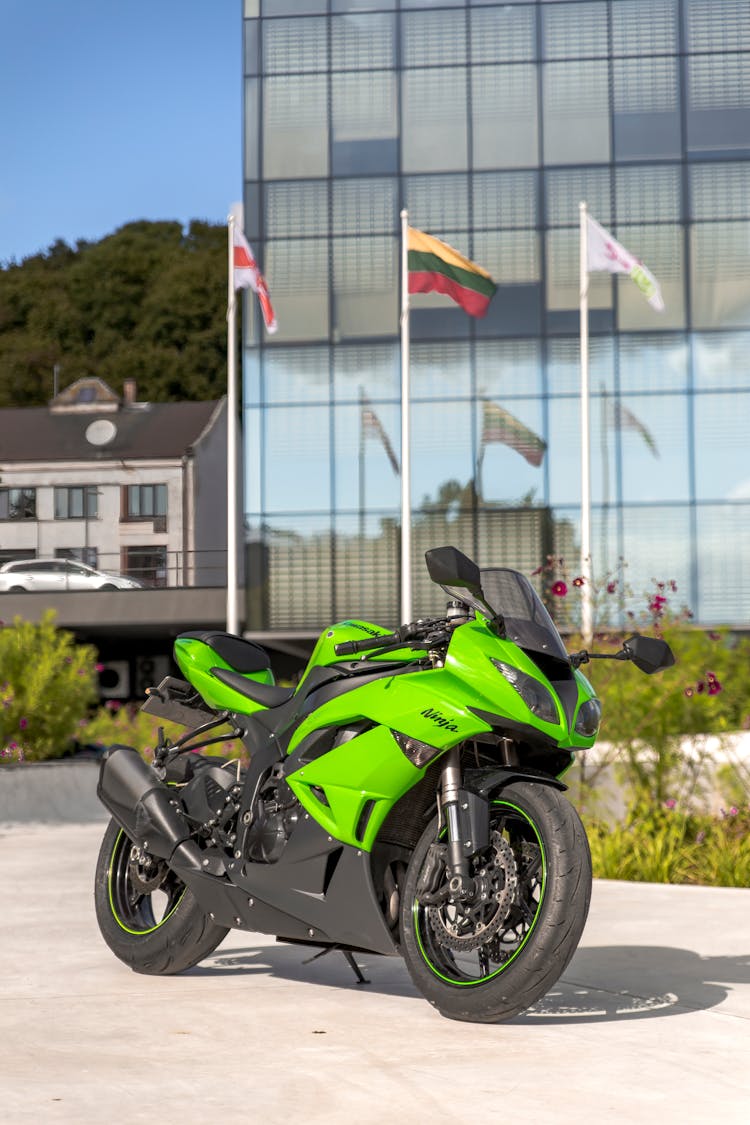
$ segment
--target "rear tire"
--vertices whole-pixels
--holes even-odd
[[[107,827],[97,860],[94,897],[97,920],[104,940],[117,957],[138,973],[164,975],[179,973],[197,964],[212,952],[228,933],[228,929],[215,925],[201,909],[189,889],[160,861],[151,856],[151,866],[147,868],[131,859],[132,842],[113,819]]]
[[[491,1023],[511,1019],[541,998],[560,977],[578,945],[588,913],[592,880],[590,850],[579,816],[559,791],[547,785],[518,782],[503,789],[491,803],[492,848],[472,860],[472,874],[485,880],[486,900],[457,908],[448,902],[438,906],[420,905],[416,888],[430,848],[437,838],[437,817],[428,825],[412,855],[401,899],[401,927],[402,949],[410,975],[419,991],[446,1017],[466,1021]]]

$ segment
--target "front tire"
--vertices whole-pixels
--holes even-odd
[[[97,859],[94,896],[97,920],[104,940],[117,957],[140,974],[163,975],[179,973],[197,964],[217,947],[229,931],[225,928],[215,925],[201,909],[190,891],[163,862],[153,857],[137,858],[132,841],[113,819],[107,827]]]
[[[490,804],[491,847],[470,860],[471,873],[482,892],[474,902],[420,904],[417,888],[438,830],[436,816],[424,832],[410,861],[401,901],[402,949],[411,978],[424,997],[448,1018],[485,1023],[506,1021],[533,1005],[557,981],[577,948],[588,913],[592,880],[590,852],[585,832],[577,813],[558,790],[545,785],[518,782],[505,787]]]

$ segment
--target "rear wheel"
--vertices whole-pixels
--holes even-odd
[[[194,966],[214,950],[229,930],[214,924],[200,908],[193,895],[163,861],[139,850],[113,819],[106,829],[96,866],[95,903],[97,919],[102,935],[112,951],[135,971],[146,974],[175,974]]]
[[[561,975],[577,947],[587,916],[592,882],[589,846],[577,813],[558,790],[540,784],[517,783],[506,787],[490,806],[490,848],[469,860],[475,890],[471,899],[453,902],[448,898],[445,877],[434,890],[436,856],[440,857],[437,818],[427,827],[411,858],[401,903],[402,948],[411,977],[422,994],[448,1018],[478,1022],[498,1022],[512,1018],[543,996]],[[431,871],[428,902],[420,902],[418,889],[427,887],[423,871]]]

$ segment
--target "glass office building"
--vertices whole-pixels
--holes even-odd
[[[244,0],[244,192],[246,232],[264,266],[280,327],[273,337],[264,332],[254,300],[245,300],[243,352],[246,516],[249,566],[248,629],[284,636],[314,632],[334,620],[357,615],[395,625],[399,615],[400,478],[399,211],[406,206],[411,225],[453,245],[490,272],[499,286],[485,319],[471,318],[444,296],[414,296],[411,317],[413,573],[415,614],[441,605],[424,574],[423,549],[452,542],[483,564],[511,565],[530,573],[550,556],[563,558],[575,575],[580,551],[579,204],[648,265],[661,284],[666,310],[655,313],[629,278],[593,274],[590,291],[592,558],[595,578],[619,577],[638,594],[656,580],[672,580],[700,623],[750,624],[750,460],[746,453],[750,432],[750,6],[745,0]],[[547,444],[539,466],[486,428],[487,403],[494,403]]]

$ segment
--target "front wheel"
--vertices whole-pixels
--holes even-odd
[[[228,933],[226,928],[215,925],[201,909],[193,895],[162,860],[141,852],[113,819],[106,829],[96,866],[95,889],[95,910],[102,936],[114,954],[137,972],[147,974],[175,974],[194,966],[213,951]]]
[[[402,951],[415,986],[445,1017],[476,1022],[502,1022],[525,1010],[547,992],[563,972],[578,945],[588,913],[592,879],[590,850],[579,816],[559,791],[546,785],[518,782],[503,789],[490,805],[490,848],[469,860],[474,888],[473,897],[457,903],[448,898],[445,879],[436,888],[434,875],[441,851],[437,817],[428,825],[412,855],[401,899]],[[419,902],[420,887],[428,902]]]

